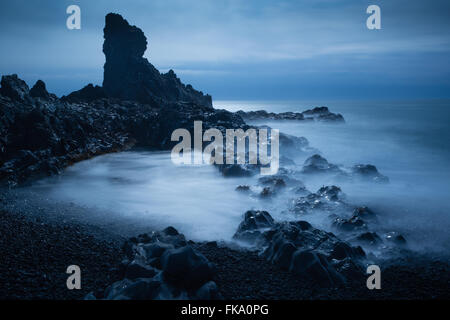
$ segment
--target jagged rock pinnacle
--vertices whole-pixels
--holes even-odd
[[[103,50],[106,60],[104,67],[104,73],[103,88],[108,96],[128,100],[135,100],[146,103],[156,103],[181,101],[192,102],[201,105],[212,107],[211,97],[193,89],[190,85],[184,85],[172,70],[165,74],[162,74],[143,56],[147,48],[147,39],[142,30],[135,26],[131,26],[120,14],[109,13],[106,17],[105,21]]]

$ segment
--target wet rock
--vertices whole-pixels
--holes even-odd
[[[156,275],[156,271],[154,268],[144,264],[144,263],[135,260],[133,261],[127,265],[125,274],[125,278],[129,279],[144,278],[151,278],[155,276]]]
[[[236,187],[236,191],[239,191],[246,192],[250,190],[250,186],[246,185],[238,185],[240,186]]]
[[[276,244],[277,248],[269,258],[269,262],[270,261],[274,264],[284,269],[288,269],[291,267],[293,254],[297,251],[297,247],[292,243],[288,241],[282,241],[281,239],[277,239],[278,243]]]
[[[290,156],[294,157],[300,154],[310,154],[314,149],[309,146],[309,142],[306,138],[302,137],[298,137],[290,135],[280,132],[279,136],[279,140],[280,154],[283,156]]]
[[[135,280],[126,279],[116,282],[106,289],[104,295],[104,299],[109,300],[149,300],[156,299],[159,294],[161,290],[161,282],[155,279],[140,278]],[[93,299],[94,295],[89,294],[88,298]]]
[[[167,250],[161,258],[164,278],[171,283],[179,287],[185,288],[187,289],[198,288],[203,284],[211,280],[214,273],[214,268],[202,254],[194,252],[193,248],[190,246],[184,246],[176,249]]]
[[[200,253],[195,250],[185,240],[184,236],[171,226],[161,231],[156,231],[130,238],[124,246],[126,258],[123,262],[125,271],[123,280],[118,281],[109,286],[101,296],[90,293],[85,299],[103,298],[108,299],[131,299],[135,300],[146,299],[216,299],[220,297],[216,284],[212,281],[215,273],[215,267]]]
[[[324,106],[320,107],[315,107],[315,108],[304,111],[303,114],[305,118],[305,120],[312,120],[328,122],[343,122],[345,121],[342,115],[340,114],[335,114],[331,112],[330,112],[328,108]]]
[[[319,189],[316,194],[320,197],[325,199],[329,201],[341,201],[343,197],[342,190],[338,187],[333,185],[331,186],[324,186]]]
[[[218,247],[218,245],[217,241],[209,241],[205,243],[206,246],[216,248]]]
[[[81,89],[73,92],[68,95],[61,98],[62,101],[65,101],[73,103],[87,102],[91,102],[98,99],[107,98],[106,94],[103,88],[99,86],[95,86],[92,84],[88,84],[88,85]]]
[[[355,216],[359,217],[363,219],[370,220],[376,220],[376,214],[369,208],[365,206],[361,207],[359,207],[354,209],[353,214],[353,216]]]
[[[48,100],[49,98],[55,99],[57,98],[55,95],[51,94],[47,91],[45,83],[41,80],[37,80],[37,81],[33,87],[31,88],[29,92],[30,96],[34,97],[35,98],[40,98]]]
[[[375,246],[383,242],[376,232],[366,232],[357,236],[355,240],[371,246]]]
[[[284,179],[278,176],[265,176],[267,177],[262,177],[258,179],[259,184],[263,185],[264,186],[268,186],[274,188],[282,188],[286,186],[286,183]]]
[[[271,187],[264,187],[262,191],[260,192],[260,196],[263,197],[263,198],[272,196],[274,193],[274,189],[273,191]]]
[[[350,231],[354,231],[360,229],[365,229],[367,226],[365,222],[360,217],[354,216],[349,219],[341,218],[336,218],[333,223],[333,227],[341,231],[346,231],[346,232]]]
[[[397,245],[405,245],[406,243],[406,239],[400,234],[397,232],[393,231],[385,234],[385,239],[388,241]]]
[[[342,241],[332,234],[315,228],[305,221],[275,222],[268,212],[247,212],[234,237],[262,249],[262,255],[270,262],[282,268],[314,279],[316,283],[322,286],[338,286],[346,279],[332,266],[342,260],[348,259],[358,265],[360,260],[366,255],[360,247],[353,247]]]
[[[267,211],[261,211],[249,210],[244,215],[244,220],[240,224],[233,238],[238,240],[249,241],[255,240],[261,233],[264,229],[269,228],[274,225],[274,220]]]
[[[29,88],[27,84],[22,80],[18,78],[17,73],[12,75],[8,75],[2,76],[1,83],[0,94],[13,100],[20,101],[20,102],[29,101]]]
[[[240,110],[236,112],[236,113],[246,120],[304,120],[304,117],[302,113],[291,112],[287,112],[279,113],[268,112],[264,110],[252,111],[245,112],[241,110]]]
[[[252,176],[256,174],[257,174],[257,170],[256,166],[249,165],[233,164],[223,164],[221,165],[217,165],[217,166],[221,172],[224,177],[245,177]]]
[[[172,249],[176,247],[173,244],[169,243],[162,242],[158,241],[160,242],[146,243],[141,246],[145,254],[146,259],[151,262],[151,259],[160,258],[164,253],[166,251],[169,249]]]
[[[312,212],[318,210],[323,211],[327,211],[332,212],[342,210],[347,210],[349,206],[343,201],[344,196],[340,188],[336,186],[324,186],[319,189],[316,193],[308,193],[307,191],[299,190],[300,194],[306,194],[306,196],[302,196],[294,200],[290,209],[291,212],[298,214],[304,214]]]
[[[345,281],[344,277],[340,275],[328,261],[324,255],[312,251],[304,250],[297,250],[293,255],[291,265],[289,270],[292,272],[303,275],[307,275],[311,277],[321,286],[336,286],[341,285]]]
[[[354,166],[353,166],[351,170],[354,176],[361,179],[368,180],[375,182],[381,183],[385,183],[389,182],[389,178],[385,176],[378,172],[377,168],[373,165],[368,164],[368,165],[359,164]]]
[[[303,165],[303,169],[302,172],[305,173],[337,173],[339,172],[339,168],[335,165],[334,164],[330,164],[327,160],[318,154],[316,154],[306,159]]]
[[[341,241],[340,241],[335,244],[333,249],[330,255],[329,256],[330,259],[343,260],[347,258],[357,259],[365,256],[365,253],[361,247],[352,247],[346,243]]]
[[[198,289],[195,295],[197,299],[202,300],[218,300],[222,298],[220,294],[217,286],[215,282],[211,281],[208,282]]]
[[[335,114],[329,111],[328,107],[315,107],[315,108],[307,110],[303,112],[286,112],[278,113],[268,112],[264,110],[250,111],[246,112],[242,110],[235,112],[239,115],[244,119],[249,120],[299,120],[297,121],[308,120],[324,121],[335,122],[344,122],[344,117],[340,114]]]
[[[364,266],[356,260],[350,258],[346,258],[342,260],[332,260],[331,263],[337,272],[341,275],[346,279],[351,279],[355,282],[361,282],[365,280],[365,273]]]

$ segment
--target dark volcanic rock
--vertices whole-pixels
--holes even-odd
[[[258,181],[261,185],[268,186],[274,188],[282,188],[286,186],[286,182],[285,181],[281,175],[275,175],[271,176],[267,176],[259,178]]]
[[[339,230],[344,231],[353,231],[359,229],[363,229],[367,228],[367,226],[365,222],[361,218],[357,216],[354,216],[349,219],[338,218],[337,217],[333,223],[333,226]]]
[[[127,100],[135,100],[152,104],[158,104],[164,101],[182,101],[193,102],[203,106],[212,107],[212,102],[211,97],[193,89],[191,85],[183,85],[172,70],[165,74],[161,74],[154,66],[147,61],[143,56],[147,48],[147,39],[141,29],[134,26],[130,26],[128,22],[119,15],[111,13],[106,16],[106,22],[104,30],[104,35],[105,41],[103,47],[103,51],[106,58],[106,62],[104,68],[104,77],[103,86],[108,96],[114,97]]]
[[[38,80],[35,84],[30,90],[29,92],[30,96],[34,97],[35,98],[40,98],[48,100],[49,99],[54,99],[58,98],[55,96],[57,95],[51,94],[47,91],[45,83],[41,80]]]
[[[263,255],[270,262],[294,273],[306,274],[313,278],[316,283],[321,286],[338,286],[346,280],[343,275],[339,274],[340,269],[334,266],[343,260],[351,260],[355,267],[359,265],[358,260],[366,255],[360,247],[352,247],[341,241],[334,235],[315,228],[305,221],[275,222],[268,212],[248,211],[234,236],[234,238],[251,244],[264,249]],[[359,274],[359,270],[354,271]]]
[[[303,170],[301,170],[305,173],[338,173],[340,172],[339,168],[335,165],[334,164],[330,164],[327,160],[318,154],[316,154],[306,159],[303,165]]]
[[[8,97],[14,100],[22,102],[26,100],[29,94],[29,88],[27,84],[22,80],[18,78],[17,73],[12,75],[8,75],[2,76],[1,83],[0,94],[6,97]]]
[[[340,188],[336,186],[324,186],[319,189],[316,193],[310,193],[305,196],[302,196],[294,200],[292,206],[289,210],[297,214],[303,214],[312,212],[316,210],[324,211],[333,212],[337,210],[345,210],[349,209],[349,205],[343,201],[344,196]]]
[[[246,165],[236,164],[223,164],[219,165],[216,165],[225,177],[246,177],[251,176],[257,174],[257,169],[258,169],[255,165],[251,165],[245,164]]]
[[[246,185],[241,185],[237,186],[235,190],[238,191],[245,192],[250,191],[250,186]]]
[[[382,241],[378,234],[374,232],[366,232],[357,236],[356,240],[363,243],[373,246],[380,244]]]
[[[292,254],[292,261],[289,270],[292,272],[302,274],[307,274],[313,278],[320,286],[338,285],[343,283],[344,279],[332,266],[324,255],[317,253],[313,251],[305,250],[298,250]]]
[[[240,110],[236,112],[236,113],[246,120],[262,120],[260,119],[269,120],[304,120],[304,117],[302,113],[289,112],[279,113],[268,112],[264,110],[252,111],[245,112],[241,110]]]
[[[217,286],[212,280],[215,273],[215,267],[200,253],[189,245],[182,234],[172,227],[168,227],[162,231],[139,235],[137,238],[132,238],[124,244],[124,251],[126,255],[123,265],[125,271],[123,279],[112,284],[98,298],[94,292],[87,295],[85,299],[93,299],[102,298],[110,300],[124,300],[131,299],[136,300],[159,299],[216,299],[220,298]]]
[[[86,102],[91,102],[98,99],[105,98],[107,97],[103,88],[99,86],[95,86],[92,84],[88,84],[88,85],[81,89],[77,91],[75,91],[71,93],[67,96],[63,96],[60,100],[73,103]]]
[[[220,130],[242,128],[246,130],[248,127],[241,118],[233,113],[223,110],[217,110],[192,103],[175,102],[152,106],[133,101],[123,101],[112,98],[106,98],[101,87],[88,86],[61,99],[51,96],[49,100],[30,96],[26,84],[15,76],[3,76],[6,90],[11,97],[0,94],[0,180],[7,180],[13,185],[22,182],[31,176],[54,174],[70,164],[100,154],[122,150],[134,145],[167,150],[178,142],[170,141],[173,130],[183,127],[193,133],[194,121],[203,121],[204,130],[214,127]],[[223,167],[225,175],[242,174],[240,173],[253,174],[257,169],[255,165],[247,166],[247,169],[231,165]],[[23,158],[25,154],[29,155],[29,150],[34,156]]]
[[[359,164],[352,167],[352,173],[359,178],[372,181],[374,182],[385,183],[389,182],[389,178],[385,176],[378,172],[377,168],[373,165],[368,164],[368,165]]]
[[[398,245],[405,245],[406,243],[406,239],[400,234],[397,232],[393,231],[391,232],[387,232],[389,233],[385,234],[385,239],[388,241]]]
[[[307,119],[313,119],[317,121],[334,122],[344,122],[344,117],[340,114],[335,114],[331,112],[330,112],[328,108],[324,106],[320,107],[316,107],[312,109],[304,111],[303,114],[306,120]]]
[[[371,220],[376,220],[376,214],[369,208],[365,206],[361,207],[359,207],[354,209],[353,215],[364,219]]]
[[[253,241],[260,235],[263,230],[272,227],[274,224],[274,220],[267,211],[261,211],[249,210],[244,215],[244,220],[240,224],[233,238],[238,240],[249,241]]]
[[[332,122],[344,122],[344,117],[340,114],[331,113],[327,107],[317,107],[300,113],[298,112],[286,112],[278,113],[268,112],[264,110],[250,111],[246,111],[240,110],[236,112],[239,115],[244,119],[249,120],[310,120]]]

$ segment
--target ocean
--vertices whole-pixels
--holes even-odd
[[[428,251],[449,252],[450,231],[450,101],[403,101],[381,102],[359,101],[331,101],[318,103],[305,101],[215,101],[213,107],[233,111],[262,109],[275,112],[292,111],[300,112],[312,107],[325,105],[333,112],[342,114],[346,120],[345,124],[320,123],[308,123],[300,121],[258,121],[253,124],[266,124],[285,133],[306,137],[312,147],[317,148],[329,162],[345,166],[357,164],[374,164],[383,175],[389,176],[390,184],[342,183],[338,184],[351,204],[366,205],[379,214],[380,226],[379,232],[397,231],[403,234],[414,249]],[[236,192],[235,187],[241,184],[256,185],[256,178],[223,178],[217,169],[208,165],[175,166],[170,159],[170,153],[135,150],[114,154],[103,155],[74,165],[66,170],[61,176],[48,178],[39,181],[31,188],[60,203],[70,203],[107,212],[124,220],[129,219],[139,220],[140,227],[157,228],[172,225],[192,240],[231,240],[244,212],[250,209],[266,209],[277,219],[299,219],[286,213],[286,208],[293,195],[264,200]],[[332,180],[313,178],[302,181],[310,191],[315,191],[323,185],[335,184]],[[322,229],[332,230],[329,221],[317,215],[301,217]],[[293,159],[300,167],[305,159],[303,154]]]

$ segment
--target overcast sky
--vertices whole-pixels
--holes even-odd
[[[102,85],[104,57],[102,52],[104,17],[109,12],[120,13],[132,24],[141,28],[148,38],[149,46],[145,55],[157,68],[164,72],[172,68],[184,82],[212,95],[216,99],[328,99],[385,99],[450,98],[450,0],[369,0],[271,0],[94,0],[1,0],[0,5],[0,75],[16,73],[31,85],[38,79],[45,80],[49,90],[59,95],[66,94],[91,82]],[[66,25],[66,7],[75,3],[81,7],[82,30],[67,30]],[[381,6],[382,30],[368,30],[366,26],[366,9],[371,3]]]

